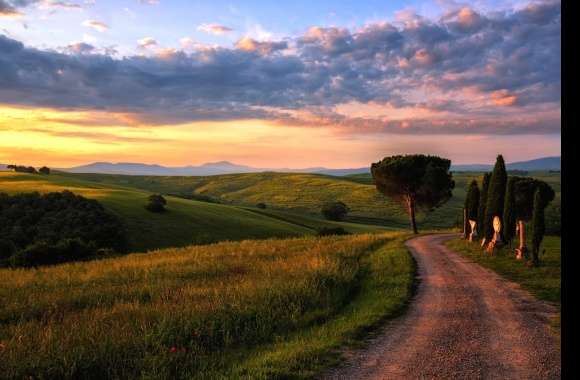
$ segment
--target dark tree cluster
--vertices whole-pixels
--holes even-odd
[[[0,265],[25,266],[34,266],[58,263],[89,258],[101,253],[112,251],[123,252],[126,248],[126,239],[124,226],[118,217],[105,209],[98,201],[85,198],[68,191],[43,194],[36,193],[24,193],[11,196],[0,192]]]
[[[153,194],[148,197],[148,202],[145,206],[146,209],[151,212],[157,213],[161,213],[166,211],[165,207],[167,203],[166,199],[161,195],[157,194]]]
[[[38,174],[37,170],[34,167],[30,166],[12,165],[7,165],[7,169],[10,169],[16,172],[24,173],[37,174]]]
[[[34,167],[30,166],[27,166],[17,165],[11,164],[13,165],[7,165],[7,169],[13,170],[13,171],[17,172],[33,174],[38,174],[49,175],[50,173],[50,168],[44,166],[38,169],[38,172]]]
[[[322,207],[321,212],[324,217],[329,220],[338,221],[344,220],[349,210],[346,204],[340,201],[335,202],[331,202],[325,203]]]
[[[475,194],[477,189],[477,182],[473,180],[467,193],[465,205],[469,219],[477,219],[484,233],[484,237],[489,241],[493,233],[492,219],[496,216],[502,221],[501,238],[510,245],[516,234],[516,226],[520,225],[520,248],[527,259],[527,253],[524,232],[525,222],[531,222],[532,236],[532,264],[538,265],[540,246],[546,231],[546,225],[545,210],[555,197],[555,193],[551,186],[545,182],[534,178],[517,176],[507,176],[503,157],[499,154],[493,173],[486,173],[483,178],[482,188],[479,192],[479,202],[477,214],[473,215]],[[559,231],[559,224],[549,219],[548,224]]]

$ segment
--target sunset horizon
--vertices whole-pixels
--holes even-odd
[[[459,164],[490,162],[502,151],[510,162],[560,154],[561,127],[560,80],[560,9],[559,1],[480,1],[471,5],[432,1],[396,1],[383,4],[316,2],[316,12],[306,12],[297,3],[281,9],[260,1],[236,4],[220,1],[188,7],[187,2],[145,1],[72,1],[29,0],[0,2],[0,162],[16,162],[25,157],[30,164],[69,167],[96,161],[152,163],[179,166],[226,160],[245,165],[295,168],[317,166],[338,168],[363,166],[383,155],[422,152],[444,156]]]

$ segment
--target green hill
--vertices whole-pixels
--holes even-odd
[[[408,224],[407,215],[405,209],[377,192],[369,175],[356,175],[344,177],[334,177],[325,175],[265,172],[261,173],[236,174],[199,177],[153,176],[137,176],[94,174],[67,174],[65,175],[111,185],[129,186],[166,194],[178,194],[182,196],[208,196],[216,199],[223,203],[251,206],[261,202],[267,204],[269,208],[292,210],[296,212],[318,215],[323,203],[338,200],[347,204],[350,209],[348,220],[352,222],[359,223],[384,225],[393,228],[406,228]],[[418,218],[421,228],[448,228],[455,224],[463,199],[466,176],[462,176],[458,181],[455,197],[443,208],[431,214],[419,213]]]
[[[257,239],[273,237],[289,237],[315,234],[318,228],[340,226],[353,233],[381,230],[381,227],[344,223],[328,222],[312,216],[287,213],[280,211],[273,213],[249,207],[237,207],[232,205],[211,203],[168,196],[168,212],[160,214],[152,213],[143,208],[150,191],[112,184],[90,182],[81,178],[54,174],[47,176],[7,172],[0,172],[0,192],[12,193],[38,191],[43,192],[61,191],[67,189],[75,193],[98,200],[106,207],[121,217],[127,227],[130,247],[131,251],[143,251],[152,249],[210,243],[227,240]]]
[[[144,209],[148,192],[130,189],[116,188],[100,184],[93,184],[68,177],[63,177],[56,175],[44,176],[10,173],[0,173],[0,191],[11,193],[36,191],[43,192],[61,191],[67,189],[81,195],[99,200],[106,207],[121,217],[127,227],[130,247],[132,251],[141,251],[164,247],[183,246],[194,243],[208,243],[223,240],[237,240],[251,238],[288,237],[314,233],[311,229],[251,212],[237,207],[168,197],[168,212],[161,214],[151,213]]]
[[[358,223],[382,225],[392,228],[407,228],[408,218],[405,209],[377,192],[373,184],[370,174],[359,174],[341,177],[313,174],[263,172],[259,173],[236,174],[199,177],[159,176],[140,176],[93,174],[64,174],[73,178],[81,178],[108,185],[129,186],[155,192],[185,196],[204,196],[214,198],[224,203],[251,207],[261,202],[267,205],[269,209],[290,210],[300,214],[318,215],[323,202],[339,200],[347,204],[350,210],[348,221]],[[419,228],[427,229],[436,228],[449,228],[456,225],[462,216],[462,207],[467,187],[472,178],[481,178],[482,172],[455,172],[454,177],[456,185],[452,198],[442,207],[430,213],[419,212],[418,217]],[[556,221],[559,217],[560,193],[560,174],[539,172],[530,174],[551,184],[557,193],[557,198],[547,211],[548,217]]]

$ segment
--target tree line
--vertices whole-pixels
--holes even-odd
[[[493,221],[495,217],[499,218],[501,225],[500,237],[503,241],[511,246],[512,241],[516,238],[516,233],[519,240],[518,253],[535,266],[539,265],[541,244],[546,231],[545,210],[548,205],[555,197],[555,192],[548,183],[534,178],[521,176],[508,176],[502,154],[498,156],[493,171],[484,174],[480,188],[476,179],[470,183],[465,200],[464,238],[470,233],[469,220],[477,221],[476,230],[481,232],[483,245],[488,244],[492,239],[494,234]],[[531,253],[528,249],[525,235],[526,223],[531,223]]]
[[[95,256],[113,252],[125,252],[127,243],[124,226],[117,216],[104,208],[98,201],[85,198],[68,191],[43,194],[35,193],[24,193],[13,195],[0,193],[0,266],[36,266],[90,258]]]
[[[35,174],[40,174],[49,175],[51,171],[49,167],[43,166],[37,170],[37,169],[31,166],[27,166],[11,164],[12,165],[7,165],[6,168],[17,172]]]

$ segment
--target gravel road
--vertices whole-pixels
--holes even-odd
[[[415,297],[406,314],[393,321],[377,336],[371,339],[366,349],[344,352],[347,361],[344,366],[323,374],[322,379],[542,379],[559,379],[561,370],[560,346],[548,326],[549,317],[556,311],[554,307],[535,299],[517,285],[503,279],[493,272],[467,260],[444,246],[445,241],[458,235],[425,235],[408,241],[407,245],[417,261],[420,283]]]

